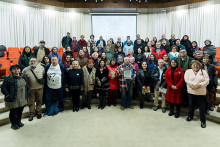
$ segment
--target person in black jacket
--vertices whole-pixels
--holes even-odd
[[[40,63],[45,55],[47,55],[48,56],[50,52],[50,50],[49,49],[45,47],[45,41],[41,40],[43,41],[40,41],[40,46],[39,47],[35,46],[33,49],[34,53],[34,57],[38,58],[37,59],[37,62]]]
[[[84,79],[84,77],[82,69],[80,69],[79,62],[76,60],[72,62],[72,69],[68,70],[66,78],[66,91],[69,91],[71,93],[72,97],[73,108],[73,112],[78,112],[79,110],[80,94],[83,89]]]
[[[118,52],[114,54],[116,55],[114,55],[117,60],[118,58],[118,56],[122,56],[124,58],[125,57],[125,53],[123,51],[121,47],[120,48],[119,46],[118,51]]]
[[[62,39],[62,44],[63,48],[66,48],[66,46],[70,46],[72,41],[72,37],[71,39],[70,34],[71,33],[67,32],[67,36],[64,36]]]
[[[182,44],[180,45],[184,45],[186,49],[188,57],[189,56],[190,56],[191,53],[192,55],[191,51],[192,53],[191,48],[191,44],[192,44],[190,40],[189,39],[188,35],[184,35],[180,43]]]
[[[140,109],[143,109],[144,99],[146,96],[147,98],[148,103],[150,100],[150,92],[151,76],[151,72],[148,68],[147,63],[146,61],[143,61],[141,65],[141,67],[137,72],[137,80],[138,94],[140,102]]]
[[[139,40],[138,38],[137,43],[134,44],[134,54],[137,54],[138,52],[138,48],[140,48],[142,52],[143,53],[144,53],[144,49],[145,47],[143,43],[142,43],[140,38]]]
[[[164,113],[166,112],[166,108],[165,93],[159,91],[159,89],[164,90],[162,89],[166,88],[166,83],[165,78],[166,66],[165,68],[163,59],[159,59],[158,62],[158,66],[156,66],[153,70],[151,74],[151,78],[153,79],[154,83],[154,91],[155,97],[153,110],[156,111],[160,108],[158,102],[159,95],[161,92],[162,98],[162,112]]]
[[[177,44],[176,43],[175,35],[173,33],[171,36],[171,39],[169,39],[170,47],[173,45]]]
[[[108,70],[105,65],[105,61],[104,60],[100,60],[98,69],[96,71],[96,87],[99,94],[99,105],[98,109],[104,109],[105,107],[106,99],[107,95],[107,91],[109,87],[108,76]]]
[[[202,63],[203,62],[202,68],[207,71],[207,72],[209,76],[209,86],[208,84],[207,88],[206,103],[205,101],[206,105],[205,106],[206,110],[206,114],[210,115],[210,111],[213,111],[214,110],[213,105],[214,102],[212,100],[212,94],[215,93],[218,83],[218,78],[216,74],[216,69],[214,65],[210,63],[209,55],[208,54],[204,54],[203,57]]]
[[[171,46],[167,45],[167,43],[165,39],[163,39],[161,44],[161,48],[165,50],[167,54],[170,52],[170,47]]]
[[[137,53],[138,54],[134,54],[135,60],[139,67],[140,68],[141,67],[141,63],[144,61],[146,61],[146,56],[145,55],[139,47]]]
[[[21,67],[23,69],[28,66],[29,66],[29,62],[30,60],[33,56],[31,49],[29,46],[26,46],[26,48],[25,46],[22,52],[22,53],[19,58],[18,63]]]

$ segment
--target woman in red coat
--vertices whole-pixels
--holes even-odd
[[[166,97],[166,101],[170,103],[170,111],[168,115],[171,116],[174,114],[174,107],[176,104],[176,112],[174,117],[177,118],[179,117],[180,113],[180,109],[182,101],[182,88],[184,81],[184,73],[182,69],[180,68],[179,68],[177,60],[172,59],[171,62],[171,66],[169,66],[165,73],[165,80],[167,84],[167,90]]]
[[[108,106],[111,106],[112,103],[115,107],[116,105],[116,95],[118,87],[118,77],[116,73],[116,72],[118,68],[118,66],[116,64],[116,59],[114,58],[110,61],[110,65],[107,66],[107,68],[109,71],[108,77],[109,81],[109,85],[108,100]]]

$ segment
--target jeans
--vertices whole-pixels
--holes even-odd
[[[200,116],[200,121],[204,123],[205,121],[206,123],[205,108],[205,100],[206,96],[204,95],[198,95],[188,94],[189,102],[189,109],[188,116],[192,118],[194,117],[194,106],[197,102],[199,108]]]
[[[63,110],[63,89],[62,87],[58,89],[52,89],[47,86],[46,85],[46,89],[45,91],[46,95],[46,99],[45,103],[46,107],[46,112],[49,112],[49,110],[52,104],[53,100],[54,93],[56,93],[57,98],[58,102],[58,108],[61,110]]]
[[[122,90],[121,93],[121,106],[125,107],[129,107],[131,104],[132,97],[133,91],[133,81],[130,81],[130,79],[128,80],[126,80],[127,86],[127,90]]]

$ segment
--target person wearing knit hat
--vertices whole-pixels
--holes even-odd
[[[11,128],[14,130],[16,130],[25,125],[21,122],[22,114],[24,108],[27,104],[27,100],[29,96],[29,86],[27,77],[21,73],[21,66],[16,64],[17,65],[12,65],[10,68],[11,74],[5,78],[1,87],[1,91],[5,97],[4,99],[5,103],[5,107],[9,109],[10,110],[9,115],[9,119],[11,123]]]

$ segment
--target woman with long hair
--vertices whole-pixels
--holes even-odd
[[[19,58],[18,63],[21,67],[23,69],[28,66],[29,66],[29,62],[30,60],[33,56],[33,54],[30,47],[28,46],[24,47],[24,48],[22,52],[22,53]]]

